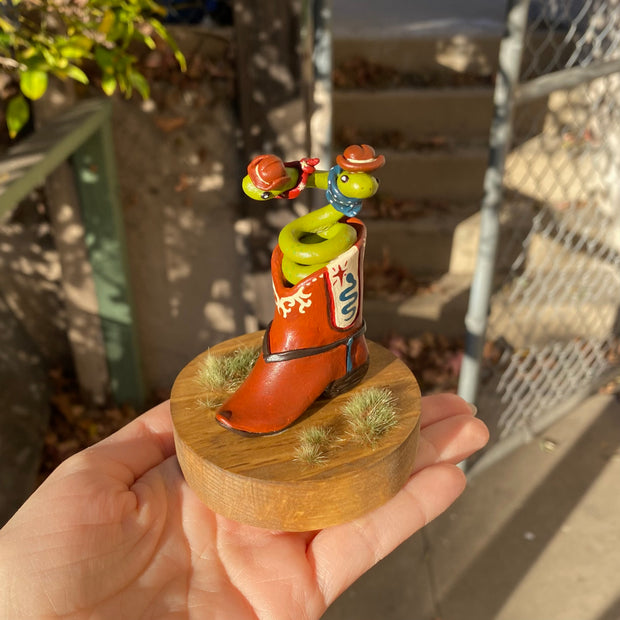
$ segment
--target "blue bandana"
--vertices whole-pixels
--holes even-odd
[[[339,165],[335,165],[329,170],[328,177],[328,186],[326,192],[327,199],[334,208],[348,217],[354,217],[359,213],[362,207],[362,200],[357,198],[352,198],[343,194],[337,185],[337,178],[343,170]]]

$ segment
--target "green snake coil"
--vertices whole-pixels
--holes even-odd
[[[329,204],[317,210],[299,217],[283,227],[279,236],[278,243],[283,254],[282,271],[287,281],[295,285],[323,267],[353,246],[358,238],[354,227],[346,223],[346,218],[357,215],[362,206],[362,199],[373,196],[378,188],[378,180],[367,172],[383,165],[384,157],[375,155],[371,146],[350,146],[337,158],[338,164],[326,171],[314,170],[318,159],[303,159],[298,162],[284,163],[274,155],[262,155],[254,159],[248,167],[248,173],[243,182],[244,192],[253,199],[263,201],[275,198],[295,198],[306,186],[325,190]]]

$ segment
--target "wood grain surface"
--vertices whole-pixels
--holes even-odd
[[[206,355],[225,355],[243,347],[257,347],[261,344],[263,331],[226,341],[198,356],[181,371],[173,385],[171,405],[177,456],[187,482],[204,503],[220,514],[237,521],[273,530],[302,531],[318,529],[352,520],[382,504],[400,490],[413,469],[419,431],[420,391],[411,371],[387,350],[369,341],[370,366],[364,381],[354,389],[331,400],[317,400],[305,414],[290,427],[277,435],[245,437],[225,429],[215,421],[215,411],[201,404],[207,393],[196,376]],[[363,445],[349,436],[341,412],[342,405],[356,392],[372,387],[388,387],[396,398],[398,424],[382,437],[374,447]],[[328,452],[325,463],[310,464],[294,459],[300,432],[304,427],[329,425],[340,439]]]

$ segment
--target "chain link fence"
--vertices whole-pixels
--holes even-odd
[[[487,271],[489,297],[485,331],[476,346],[478,404],[496,439],[489,452],[503,452],[511,445],[533,435],[613,377],[618,360],[620,289],[620,0],[543,0],[531,2],[512,0],[507,38],[502,42],[495,121],[491,139],[492,155],[486,182],[486,210],[492,214],[487,232],[496,236],[496,271]],[[480,239],[485,239],[485,217]],[[467,319],[474,324],[471,308]]]

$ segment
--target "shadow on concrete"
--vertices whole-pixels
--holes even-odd
[[[0,452],[2,459],[0,470],[0,527],[6,522],[34,489],[49,415],[49,398],[46,371],[41,354],[0,294],[0,382],[3,386],[0,390]]]
[[[359,579],[338,598],[322,616],[322,620],[431,620],[436,618],[432,596],[433,588],[424,559],[425,555],[424,541],[423,537],[415,535]]]
[[[618,620],[620,617],[620,595],[605,611],[602,615],[601,615],[595,620]]]
[[[551,472],[541,482],[518,510],[469,565],[466,570],[442,597],[440,605],[446,619],[463,617],[464,602],[467,610],[467,617],[479,620],[491,620],[496,617],[515,589],[535,564],[572,510],[576,507],[608,463],[620,445],[620,427],[617,422],[617,404],[608,405]],[[620,608],[620,600],[617,600],[599,620],[617,620]],[[524,545],[523,532],[534,531],[536,538]]]

